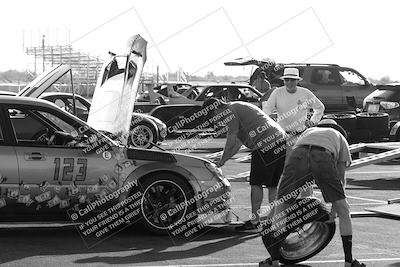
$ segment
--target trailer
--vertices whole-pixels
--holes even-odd
[[[400,142],[386,142],[384,143],[361,143],[353,144],[349,146],[352,157],[355,158],[352,162],[351,166],[346,169],[350,170],[362,167],[367,165],[374,164],[400,158]],[[249,155],[235,159],[234,161],[240,163],[249,163],[251,160],[251,155]],[[219,151],[205,156],[206,159],[212,160],[221,156],[223,151]],[[240,178],[245,178],[249,175],[249,171],[241,173],[241,176],[235,176],[234,175],[235,179]],[[238,152],[246,152],[248,149],[242,146]]]

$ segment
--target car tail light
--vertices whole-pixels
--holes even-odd
[[[400,106],[400,103],[399,102],[395,102],[381,101],[380,104],[384,109],[392,109],[396,108]]]

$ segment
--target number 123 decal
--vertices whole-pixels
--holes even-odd
[[[60,178],[60,170],[61,172],[61,180],[64,181],[83,181],[86,179],[87,165],[87,159],[83,158],[78,158],[75,165],[75,158],[56,158],[54,159],[55,167],[54,176],[54,180],[59,180]],[[74,180],[74,169],[79,168]]]

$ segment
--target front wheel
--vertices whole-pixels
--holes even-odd
[[[136,125],[131,129],[131,131],[129,141],[129,145],[140,148],[150,148],[154,145],[153,144],[157,143],[157,135],[152,126],[146,123],[140,123]]]
[[[191,188],[180,178],[172,174],[160,174],[162,173],[143,178],[139,183],[142,194],[142,198],[140,207],[144,226],[153,233],[160,234],[166,234],[175,228],[183,225],[185,220],[186,215],[195,210],[195,204],[191,200],[193,196]]]

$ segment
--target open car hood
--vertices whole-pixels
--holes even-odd
[[[111,133],[119,137],[122,144],[126,145],[129,135],[131,120],[139,82],[146,59],[146,53],[147,41],[139,35],[135,35],[129,39],[127,49],[127,54],[121,55],[116,55],[112,53],[110,59],[103,64],[96,86],[93,97],[87,123],[92,127],[96,129]]]
[[[271,58],[255,59],[251,57],[246,57],[244,58],[237,58],[231,61],[225,62],[224,61],[224,65],[229,66],[240,66],[253,65],[262,66],[267,64],[273,66],[271,65],[275,65],[275,61],[272,59]]]
[[[18,96],[33,97],[37,98],[44,92],[60,78],[66,73],[71,70],[70,66],[68,65],[63,65],[63,64],[54,67],[38,76],[36,79],[31,82],[23,89],[17,94]]]

